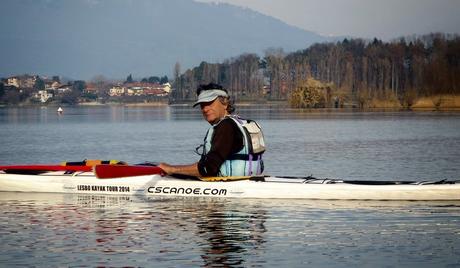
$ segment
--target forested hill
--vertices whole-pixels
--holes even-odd
[[[131,73],[137,77],[171,74],[175,63],[179,62],[184,69],[197,65],[202,61],[211,61],[216,62],[246,52],[261,53],[268,47],[280,47],[287,51],[295,51],[316,42],[325,41],[325,37],[290,26],[278,20],[247,9],[225,4],[198,3],[190,0],[1,0],[0,5],[2,12],[0,19],[0,77],[25,73],[48,75],[61,75],[76,79],[88,79],[96,75],[103,75],[109,78],[123,78]]]
[[[296,52],[285,54],[277,50],[272,50],[262,58],[254,54],[243,54],[218,64],[203,62],[198,66],[183,73],[176,81],[176,101],[195,99],[193,90],[199,84],[210,82],[220,83],[231,90],[232,96],[237,99],[259,100],[288,100],[293,92],[304,86],[309,78],[325,83],[324,88],[329,88],[323,99],[307,104],[312,107],[331,107],[333,101],[356,106],[365,107],[390,105],[394,107],[404,106],[410,108],[418,98],[426,96],[460,95],[460,37],[441,34],[431,34],[423,36],[406,38],[387,43],[377,40],[345,39],[341,42],[317,44]],[[311,92],[303,92],[302,98],[311,98]],[[434,100],[434,105],[443,105],[441,100]],[[375,102],[385,102],[380,105]]]

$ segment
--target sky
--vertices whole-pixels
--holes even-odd
[[[370,39],[375,37],[388,41],[403,36],[409,36],[415,34],[426,34],[434,32],[455,33],[460,34],[460,0],[197,0],[201,2],[221,2],[249,8],[259,12],[279,19],[288,24],[327,36],[350,36]]]

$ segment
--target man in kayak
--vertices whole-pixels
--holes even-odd
[[[200,105],[203,116],[211,125],[204,140],[204,144],[198,148],[202,148],[201,158],[197,163],[186,165],[170,165],[162,162],[159,166],[166,174],[177,174],[201,177],[228,176],[248,176],[261,174],[263,170],[263,166],[262,155],[265,150],[265,146],[262,132],[259,125],[255,121],[249,120],[245,120],[232,114],[234,108],[231,103],[228,91],[218,84],[211,83],[199,86],[197,90],[197,100],[193,107]]]

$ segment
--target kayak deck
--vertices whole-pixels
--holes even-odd
[[[309,199],[366,200],[460,200],[460,181],[407,182],[403,181],[347,181],[328,179],[318,179],[311,177],[300,178],[296,177],[255,177],[244,180],[212,182],[176,178],[167,176],[153,175],[138,176],[125,178],[101,179],[96,178],[92,172],[73,172],[53,171],[36,175],[24,174],[8,174],[0,171],[0,191],[15,192],[37,192],[62,193],[156,196],[191,196],[225,198],[268,198]]]

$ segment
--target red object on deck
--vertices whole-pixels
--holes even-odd
[[[103,179],[108,178],[114,178],[127,177],[147,175],[152,175],[165,173],[162,169],[156,166],[145,166],[137,165],[139,166],[131,165],[97,165],[93,168],[97,178]]]

